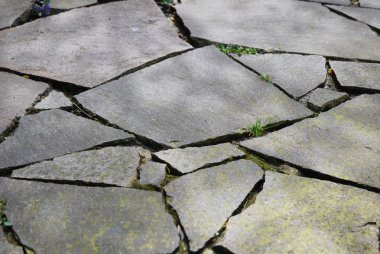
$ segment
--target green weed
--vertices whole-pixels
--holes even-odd
[[[260,79],[266,82],[273,84],[273,82],[272,77],[266,74],[261,74],[260,77]]]
[[[173,0],[161,0],[162,2],[161,3],[165,5],[169,5],[173,3]]]
[[[265,131],[269,129],[269,128],[272,124],[274,120],[274,118],[270,118],[263,122],[259,119],[254,123],[249,124],[244,130],[251,136],[255,137],[259,137],[263,135],[265,132]]]
[[[8,227],[12,227],[12,223],[7,219],[4,213],[6,208],[6,200],[0,198],[0,226]]]
[[[226,54],[236,54],[240,56],[246,54],[257,54],[257,50],[254,48],[245,47],[236,45],[228,44],[230,45],[218,44],[217,46],[219,50]]]

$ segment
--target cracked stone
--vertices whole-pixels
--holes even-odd
[[[340,6],[328,5],[328,7],[338,11],[355,19],[377,28],[380,29],[380,9],[361,8]]]
[[[380,195],[375,193],[353,187],[336,184],[331,182],[293,176],[289,176],[267,171],[263,190],[258,195],[254,204],[238,215],[231,218],[227,224],[225,236],[220,245],[235,253],[308,253],[312,254],[331,253],[341,254],[346,253],[358,253],[369,254],[378,253],[378,230],[375,225],[365,226],[367,222],[380,221]]]
[[[308,106],[312,108],[317,111],[325,111],[334,107],[347,100],[349,97],[347,93],[341,92],[336,91],[328,89],[317,88],[317,89],[313,91],[310,95],[308,102]]]
[[[10,27],[16,19],[18,19],[25,11],[31,7],[31,1],[29,0],[0,0],[0,29],[8,27]]]
[[[269,134],[263,137],[252,139],[241,143],[242,146],[256,152],[285,161],[304,168],[345,180],[350,181],[380,189],[380,94],[378,95],[363,95],[342,104],[312,119],[307,119],[291,126]]]
[[[87,187],[36,182],[0,178],[0,195],[8,200],[7,209],[9,219],[13,222],[14,228],[26,246],[31,246],[38,253],[63,253],[171,253],[175,250],[179,243],[178,231],[171,216],[165,210],[161,194],[156,192],[123,188],[115,188]]]
[[[37,109],[52,109],[66,107],[70,107],[72,106],[71,102],[63,93],[55,91],[51,91],[48,96],[42,99],[35,107]]]
[[[0,72],[0,134],[5,131],[16,117],[21,115],[25,113],[25,109],[30,108],[40,94],[41,95],[48,87],[48,85],[44,83],[35,81],[20,77],[16,75],[4,72]]]
[[[380,64],[372,63],[343,62],[339,61],[331,61],[330,65],[336,75],[337,78],[342,87],[349,88],[358,88],[371,89],[375,90],[380,91]]]
[[[229,143],[217,145],[212,146],[198,147],[190,147],[182,149],[171,149],[158,152],[154,154],[155,156],[171,165],[175,169],[182,173],[188,173],[193,171],[213,164],[220,163],[229,159],[240,157],[244,156],[244,153],[235,146]]]
[[[77,95],[77,99],[84,107],[124,129],[160,144],[171,147],[176,147],[203,142],[237,133],[240,129],[259,119],[274,118],[278,121],[291,120],[302,118],[311,115],[311,111],[299,103],[292,100],[276,88],[263,81],[255,74],[234,61],[213,46],[203,47],[166,60],[98,87]]]
[[[360,0],[360,5],[361,7],[374,8],[380,8],[380,1],[376,0]]]
[[[74,152],[84,150],[99,145],[110,142],[131,140],[133,136],[122,131],[109,127],[104,126],[99,123],[58,109],[43,111],[34,115],[28,115],[21,118],[18,127],[13,135],[7,138],[4,142],[0,144],[0,169],[25,165],[31,163],[37,162]]]
[[[148,161],[148,162],[142,165],[139,172],[140,176],[139,183],[143,185],[150,185],[154,186],[161,187],[161,186],[165,179],[166,171],[166,164],[159,163],[150,161]]]
[[[170,24],[164,15],[154,2],[150,0],[131,0],[113,2],[86,8],[79,8],[31,22],[15,28],[0,31],[0,66],[13,70],[87,87],[94,87],[120,75],[125,72],[153,60],[166,55],[191,48],[191,46],[179,39],[174,28]],[[129,15],[120,15],[127,12]]]
[[[294,52],[348,58],[355,58],[371,60],[380,60],[380,37],[366,25],[340,16],[332,12],[327,8],[318,3],[288,0],[241,0],[233,2],[229,1],[219,1],[216,6],[214,0],[183,0],[181,4],[175,7],[184,24],[190,29],[192,37],[202,38],[212,41],[229,44],[235,44],[270,50],[274,49],[289,52]],[[228,9],[228,15],[225,14]]]
[[[246,160],[239,160],[222,165],[201,170],[191,174],[183,176],[171,182],[165,187],[168,197],[169,204],[177,211],[179,218],[190,241],[190,247],[193,252],[203,247],[206,242],[216,234],[227,220],[238,207],[253,188],[255,184],[263,178],[263,172],[257,165],[250,161]]]
[[[140,160],[139,153],[142,149],[137,147],[108,147],[101,149],[69,154],[64,156],[55,158],[51,161],[46,161],[13,171],[12,177],[16,178],[31,179],[56,180],[73,181],[81,181],[89,183],[99,183],[110,184],[125,187],[132,187],[133,182],[137,176],[137,168]]]
[[[235,58],[244,64],[253,69],[261,74],[265,74],[270,76],[273,82],[282,88],[289,94],[297,98],[302,96],[310,91],[324,82],[326,77],[325,58],[320,56],[307,56],[292,54],[266,54],[262,55],[243,55]]]
[[[70,9],[95,4],[97,3],[97,0],[51,0],[50,3],[51,8],[56,9]]]

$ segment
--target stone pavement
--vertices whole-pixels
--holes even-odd
[[[32,17],[30,0],[0,0],[0,254],[109,253],[293,253],[353,253],[374,254],[380,252],[380,0],[219,0],[184,0],[180,1],[128,0],[121,1],[69,0],[51,0],[52,14],[46,17]]]

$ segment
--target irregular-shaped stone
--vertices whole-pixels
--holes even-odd
[[[342,87],[349,88],[359,88],[370,89],[380,91],[380,64],[372,63],[343,62],[341,61],[331,61],[330,64],[338,80]]]
[[[93,87],[105,82],[145,63],[172,53],[190,48],[188,44],[179,39],[174,29],[154,2],[150,0],[130,0],[128,1],[118,1],[86,8],[76,9],[34,21],[15,28],[0,31],[0,66],[21,72],[44,77],[86,87]],[[120,13],[128,13],[128,15],[120,15]]]
[[[51,8],[56,9],[71,9],[84,6],[92,5],[97,3],[97,0],[51,0],[50,3]]]
[[[0,29],[4,28],[9,27],[28,9],[31,7],[31,1],[29,0],[0,0]]]
[[[318,88],[317,89],[313,91],[310,95],[308,102],[308,106],[313,109],[317,111],[325,111],[334,107],[347,100],[349,97],[347,93],[335,91],[328,89]]]
[[[380,1],[378,0],[360,0],[360,5],[361,7],[376,8],[380,8]]]
[[[212,146],[198,147],[191,147],[180,149],[171,149],[158,152],[154,154],[155,156],[171,165],[175,169],[182,173],[188,173],[203,167],[209,166],[213,164],[220,163],[229,159],[240,157],[244,156],[244,153],[235,146],[229,143],[217,145]]]
[[[363,8],[351,7],[340,6],[328,5],[328,7],[338,11],[357,20],[377,28],[380,29],[380,10],[378,9]]]
[[[71,102],[63,93],[55,91],[51,91],[48,96],[42,99],[41,102],[37,103],[35,107],[37,109],[53,109],[57,108],[70,107],[72,106]]]
[[[159,163],[150,161],[148,161],[140,167],[139,174],[140,178],[139,179],[139,183],[143,185],[150,185],[160,187],[163,183],[165,179],[166,171],[166,164]]]
[[[255,164],[251,161],[245,160],[241,160],[214,167],[204,169],[188,175],[183,176],[174,181],[170,182],[165,188],[168,198],[169,204],[177,211],[179,218],[190,241],[190,247],[193,252],[201,248],[204,244],[218,232],[226,221],[239,206],[253,188],[255,184],[263,178],[263,171]]]
[[[363,95],[344,103],[329,111],[321,114],[315,118],[302,121],[291,126],[269,134],[263,137],[257,138],[242,142],[241,145],[251,150],[292,163],[292,164],[327,175],[380,189],[380,94],[376,95]]]
[[[179,55],[80,94],[75,97],[86,108],[113,123],[131,132],[167,146],[176,147],[196,143],[226,136],[238,132],[238,130],[259,119],[265,119],[273,117],[278,121],[299,119],[309,115],[312,113],[302,105],[292,100],[275,87],[264,82],[255,74],[234,61],[213,46],[209,46]]]
[[[292,54],[265,54],[263,55],[243,55],[240,57],[236,57],[237,60],[250,67],[261,74],[265,74],[270,76],[273,82],[282,88],[289,94],[297,98],[299,98],[324,82],[326,77],[326,70],[325,66],[326,62],[325,58],[318,56],[307,56]]]
[[[44,83],[35,81],[20,77],[16,75],[4,72],[0,72],[0,134],[7,129],[7,128],[17,116],[21,116],[27,108],[31,107],[39,95],[41,95],[48,87],[48,85]]]
[[[264,49],[274,49],[284,51],[340,57],[373,60],[380,60],[380,37],[366,25],[340,16],[332,12],[327,8],[318,3],[289,0],[241,0],[232,2],[228,0],[219,1],[216,6],[214,0],[183,0],[181,4],[176,6],[176,10],[186,26],[190,30],[193,37],[202,38],[212,41],[228,44],[235,44]]]
[[[251,253],[308,253],[312,254],[331,253],[337,254],[354,253],[372,254],[378,252],[378,227],[372,223],[380,220],[380,195],[372,192],[331,182],[293,176],[289,176],[272,172],[267,172],[263,191],[259,193],[254,204],[238,215],[231,218],[227,224],[225,236],[220,244],[234,253],[246,254]]]
[[[172,218],[165,210],[161,194],[156,192],[123,188],[82,187],[71,185],[61,185],[29,181],[13,180],[0,178],[0,195],[8,200],[7,211],[16,231],[25,245],[30,246],[38,253],[89,253],[172,253],[178,245],[179,239],[177,229]]]
[[[12,177],[16,178],[70,181],[80,181],[90,183],[101,183],[127,187],[132,187],[133,183],[137,177],[137,170],[140,158],[138,153],[143,149],[136,147],[108,147],[101,149],[69,154],[64,156],[55,158],[51,161],[45,161],[17,170],[12,173]]]
[[[28,115],[21,118],[18,127],[13,135],[7,138],[4,142],[0,144],[0,169],[25,165],[31,163],[37,162],[70,153],[83,150],[106,143],[124,140],[125,141],[132,139],[133,136],[122,131],[109,127],[104,126],[97,122],[83,118],[56,108],[55,110],[43,111],[34,115]]]

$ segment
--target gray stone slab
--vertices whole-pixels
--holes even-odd
[[[342,87],[349,88],[357,88],[372,89],[380,92],[380,64],[372,63],[343,62],[339,61],[330,61],[330,64],[338,80]]]
[[[261,74],[265,74],[270,76],[273,82],[282,88],[289,94],[297,98],[304,95],[325,81],[327,71],[325,67],[326,59],[320,56],[307,56],[292,54],[266,54],[262,55],[244,55],[235,58]]]
[[[308,119],[278,131],[269,134],[261,138],[257,138],[242,142],[241,145],[251,150],[286,161],[299,166],[327,175],[380,189],[380,95],[362,95],[314,118]]]
[[[8,216],[24,244],[31,247],[38,253],[172,253],[179,244],[178,231],[173,219],[165,210],[161,194],[156,192],[123,188],[84,187],[69,185],[61,185],[29,181],[13,180],[0,178],[0,196],[7,198],[8,202],[7,207]]]
[[[139,183],[142,185],[150,185],[160,187],[163,183],[165,179],[166,171],[166,164],[149,161],[148,161],[140,167],[139,172]]]
[[[313,91],[310,95],[308,102],[308,106],[317,111],[325,111],[336,106],[345,101],[349,98],[348,94],[343,92],[334,91],[329,89],[317,88],[317,89]]]
[[[235,146],[229,143],[217,145],[212,146],[198,147],[190,147],[182,149],[171,149],[158,152],[154,154],[155,156],[171,165],[175,169],[182,173],[188,173],[203,167],[209,166],[216,163],[220,163],[229,159],[244,156],[244,153]]]
[[[10,73],[0,72],[0,134],[7,129],[7,128],[17,116],[21,116],[27,108],[31,107],[36,100],[38,96],[42,94],[48,87],[47,84],[26,79]]]
[[[84,6],[92,5],[97,3],[97,0],[51,0],[50,3],[51,8],[58,9],[71,9]]]
[[[220,244],[234,253],[246,254],[251,253],[308,253],[313,254],[332,253],[337,254],[356,253],[371,254],[378,253],[378,235],[379,229],[373,223],[380,220],[380,195],[375,193],[352,187],[336,184],[331,182],[285,175],[267,171],[263,192],[259,193],[254,204],[240,214],[231,218],[227,224],[225,237]]]
[[[70,181],[79,181],[89,183],[101,183],[115,185],[125,187],[132,187],[137,178],[137,170],[140,158],[139,153],[142,149],[138,147],[109,147],[97,150],[93,150],[70,154],[60,157],[55,158],[51,161],[46,161],[13,171],[12,176],[14,178],[51,180]]]
[[[0,236],[0,253],[3,254],[24,254],[22,247],[12,244],[7,241],[5,233],[4,235],[1,229]]]
[[[169,183],[165,188],[166,192],[169,197],[168,201],[178,213],[181,222],[189,239],[191,251],[195,251],[203,247],[206,242],[216,234],[227,220],[243,201],[248,194],[253,188],[255,184],[263,178],[263,172],[256,164],[251,161],[245,160],[239,160],[215,167],[204,169],[188,175],[181,177],[174,181]]]
[[[360,0],[360,3],[361,7],[376,8],[380,8],[380,1],[378,0]]]
[[[35,107],[37,109],[53,109],[57,108],[70,107],[72,106],[71,102],[63,93],[55,91],[51,91],[48,96],[42,99],[41,102],[37,103]]]
[[[343,5],[347,6],[351,5],[351,0],[304,0],[310,2],[327,3],[339,5]]]
[[[0,29],[8,27],[10,27],[13,23],[17,19],[28,9],[31,7],[31,1],[29,0],[0,0]]]
[[[380,9],[363,8],[351,7],[340,6],[328,5],[328,7],[338,11],[355,19],[377,28],[380,29]]]
[[[0,66],[21,72],[53,79],[86,87],[93,87],[116,77],[129,70],[148,62],[171,53],[191,48],[192,47],[180,39],[164,15],[154,2],[150,0],[130,0],[113,2],[86,8],[80,8],[34,21],[15,28],[0,31]],[[120,15],[120,13],[128,13],[128,15]]]
[[[232,60],[213,46],[209,46],[191,51],[166,60],[96,88],[75,96],[83,106],[93,112],[127,130],[164,145],[175,147],[201,142],[238,132],[238,130],[259,119],[265,119],[273,117],[278,121],[299,119],[312,113],[299,103],[292,100],[272,85],[262,81],[257,75]]]
[[[265,49],[277,49],[283,51],[349,58],[380,60],[380,37],[366,25],[340,16],[332,12],[327,8],[318,3],[289,0],[240,0],[233,3],[227,0],[219,1],[216,6],[214,0],[183,0],[181,4],[176,6],[177,12],[191,32],[192,36],[228,44],[236,44]]]
[[[83,150],[106,143],[123,140],[131,140],[133,136],[122,131],[109,127],[104,126],[97,122],[83,118],[56,108],[55,110],[43,111],[37,114],[24,116],[20,119],[18,127],[13,135],[7,138],[4,142],[0,144],[0,169],[12,167],[20,166],[64,155],[70,153]]]

